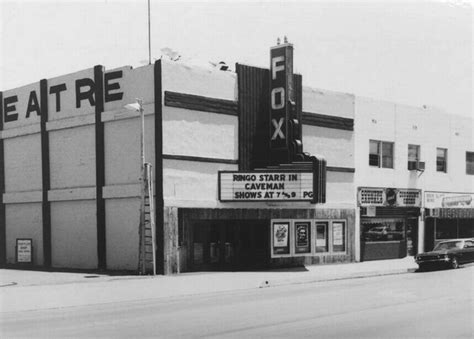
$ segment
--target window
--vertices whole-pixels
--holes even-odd
[[[474,152],[466,152],[466,174],[473,175],[474,175]]]
[[[405,238],[405,221],[402,219],[390,219],[378,219],[362,220],[361,223],[361,234],[360,232],[361,241],[368,242],[375,242],[398,241],[403,241]]]
[[[380,167],[380,142],[372,140],[370,140],[369,153],[369,165],[371,166],[375,166]]]
[[[392,142],[388,142],[373,140],[369,140],[369,165],[378,167],[387,168],[393,168],[393,153],[394,145]]]
[[[420,146],[418,145],[408,145],[408,169],[410,170],[414,169],[414,166],[416,169],[416,164],[420,159]]]
[[[436,229],[435,234],[436,239],[446,239],[469,238],[474,238],[474,228],[471,219],[436,219],[435,228]]]
[[[437,171],[440,172],[447,172],[447,149],[443,148],[437,148],[437,156],[436,161]]]

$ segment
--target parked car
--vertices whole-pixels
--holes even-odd
[[[456,240],[443,241],[437,244],[432,251],[418,254],[415,256],[415,260],[421,270],[429,266],[446,266],[454,269],[458,268],[460,264],[466,264],[464,263],[474,262],[474,239],[458,239]]]

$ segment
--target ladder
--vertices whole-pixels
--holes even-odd
[[[142,178],[143,178],[141,194],[140,222],[139,229],[139,256],[138,273],[141,275],[151,274],[156,275],[156,259],[155,212],[154,199],[153,184],[152,165],[149,163],[145,163],[143,170],[144,172]]]

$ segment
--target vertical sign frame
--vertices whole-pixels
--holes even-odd
[[[288,43],[271,47],[270,54],[270,131],[270,138],[269,142],[270,146],[270,160],[272,164],[285,163],[289,161],[288,123],[290,112],[289,101],[295,102],[293,68],[293,45]]]

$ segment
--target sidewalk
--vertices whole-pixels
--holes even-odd
[[[95,274],[52,272],[0,269],[0,312],[9,312],[88,305],[170,297],[261,288],[304,283],[357,278],[414,272],[417,267],[412,256],[401,259],[386,260],[357,263],[307,266],[302,268],[247,272],[206,272],[186,273],[169,276],[114,276]]]

